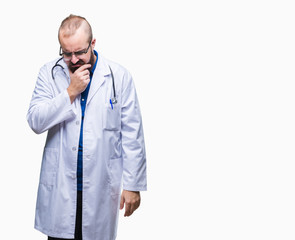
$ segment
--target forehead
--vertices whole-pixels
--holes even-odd
[[[61,30],[60,33],[60,43],[62,48],[66,51],[72,52],[81,50],[87,48],[89,43],[88,40],[88,35],[86,31],[82,28],[80,27],[72,34],[67,34],[67,30]]]

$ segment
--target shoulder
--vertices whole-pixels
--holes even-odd
[[[65,63],[62,58],[57,58],[53,60],[44,64],[40,69],[39,72],[39,76],[48,77],[46,78],[51,79],[52,77],[52,75],[59,75],[59,70],[63,70],[67,69],[67,67]]]
[[[50,69],[55,65],[58,63],[63,65],[63,60],[60,58],[56,58],[56,59],[49,61],[44,64],[43,65],[40,69]]]
[[[111,60],[107,59],[100,55],[99,58],[101,64],[104,65],[104,68],[109,70],[108,71],[109,75],[111,70],[112,71],[115,82],[116,88],[120,87],[122,91],[123,91],[128,88],[134,88],[134,86],[133,79],[131,74],[125,67],[118,63]]]
[[[130,75],[129,71],[123,66],[120,64],[114,61],[110,60],[106,58],[100,54],[99,55],[99,59],[100,63],[104,65],[106,68],[110,68],[113,73],[119,76],[124,77],[128,75]]]

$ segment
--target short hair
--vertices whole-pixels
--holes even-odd
[[[91,42],[93,38],[92,30],[91,26],[87,20],[83,17],[71,14],[68,17],[63,20],[59,28],[58,35],[58,39],[60,43],[60,34],[61,30],[65,30],[66,31],[62,34],[67,37],[73,35],[76,31],[82,24],[83,22],[86,23],[87,28],[86,31],[87,31],[89,35],[88,38],[89,42]]]

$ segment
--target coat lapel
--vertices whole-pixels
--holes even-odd
[[[109,75],[110,73],[110,71],[108,65],[100,55],[99,53],[98,56],[98,57],[96,69],[95,69],[91,83],[87,100],[87,105],[105,81],[105,77]]]

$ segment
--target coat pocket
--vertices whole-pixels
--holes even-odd
[[[122,158],[118,158],[114,159],[110,159],[110,178],[111,194],[112,196],[120,194],[122,180],[122,176],[123,168]]]
[[[43,154],[42,164],[41,168],[40,179],[40,184],[43,184],[49,187],[53,186],[55,182],[58,162],[58,149],[52,148],[45,148]]]
[[[110,103],[108,104],[106,104],[104,109],[103,116],[103,127],[105,130],[116,131],[120,131],[121,129],[121,105],[118,103],[112,105],[112,107]]]

